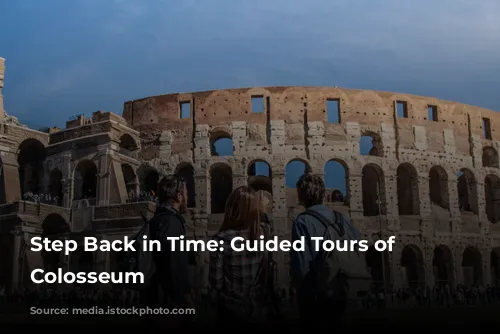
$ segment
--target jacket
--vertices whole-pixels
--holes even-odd
[[[172,207],[164,206],[159,206],[155,215],[151,220],[149,224],[150,228],[150,239],[160,241],[161,247],[161,251],[155,251],[153,255],[153,259],[156,268],[155,281],[156,285],[162,289],[162,293],[163,304],[170,304],[178,306],[182,306],[186,304],[185,297],[191,290],[191,286],[189,276],[189,267],[190,261],[193,256],[190,252],[183,251],[179,251],[179,242],[175,241],[175,250],[173,250],[172,241],[166,239],[169,237],[178,237],[186,234],[185,225],[185,221],[181,214]]]
[[[318,253],[315,249],[314,242],[310,237],[323,237],[325,232],[325,227],[314,217],[309,215],[301,214],[296,217],[292,226],[292,241],[298,240],[303,236],[305,240],[305,250],[301,252],[290,250],[291,270],[291,276],[292,284],[297,290],[299,297],[302,296],[314,295],[315,291],[315,286],[311,271],[312,267],[316,260]],[[344,225],[346,232],[352,240],[359,240],[361,236],[360,232],[354,227],[348,219],[344,215]],[[308,208],[321,214],[333,222],[334,218],[333,211],[324,205],[315,205]]]

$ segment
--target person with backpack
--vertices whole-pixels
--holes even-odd
[[[186,182],[180,177],[175,175],[162,178],[158,185],[158,206],[155,215],[149,222],[149,239],[160,241],[162,250],[151,252],[155,270],[147,290],[143,292],[143,296],[148,306],[174,308],[195,308],[193,289],[189,273],[195,255],[191,252],[179,251],[179,245],[173,252],[171,242],[167,237],[173,237],[186,236],[185,220],[182,214],[186,212],[188,196]],[[181,321],[188,321],[189,317],[183,315]],[[169,314],[162,317],[174,317]]]
[[[347,302],[353,293],[358,294],[358,289],[368,293],[371,283],[371,276],[366,265],[363,253],[355,252],[342,252],[334,250],[330,253],[322,250],[317,251],[312,237],[322,237],[326,240],[359,240],[361,234],[343,215],[330,209],[323,204],[325,193],[325,186],[321,177],[308,173],[301,176],[296,185],[299,202],[306,210],[295,218],[292,228],[292,241],[305,238],[305,251],[290,251],[291,269],[291,284],[294,291],[299,312],[302,322],[306,329],[325,329],[329,327],[338,329],[342,322],[342,316],[346,309]]]
[[[220,328],[234,329],[239,328],[248,329],[253,325],[260,324],[262,307],[260,295],[262,291],[263,280],[266,276],[267,266],[267,252],[246,250],[238,252],[234,250],[230,246],[232,239],[239,236],[247,240],[259,240],[267,224],[261,224],[261,199],[257,192],[245,185],[234,190],[230,195],[226,203],[224,219],[219,231],[213,239],[222,245],[221,249],[210,253],[209,276],[210,287],[215,293]]]

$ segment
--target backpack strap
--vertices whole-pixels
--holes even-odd
[[[301,214],[305,215],[309,215],[312,216],[318,220],[325,228],[326,231],[328,228],[328,226],[332,226],[336,231],[341,238],[345,235],[345,230],[341,223],[343,220],[339,212],[333,211],[334,216],[334,220],[333,223],[322,214],[316,211],[312,210],[307,210]]]

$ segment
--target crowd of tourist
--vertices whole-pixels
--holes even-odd
[[[153,191],[140,191],[137,195],[137,192],[133,190],[129,190],[127,202],[131,203],[132,202],[142,202],[144,201],[157,202],[157,197]]]
[[[53,205],[60,205],[62,200],[61,198],[57,196],[53,196],[50,194],[45,194],[43,193],[39,194],[31,192],[26,192],[22,197],[22,201],[27,201],[35,203],[39,203]]]
[[[375,289],[370,293],[363,306],[365,308],[394,307],[439,306],[449,307],[459,305],[475,305],[496,303],[500,302],[500,287],[489,286],[472,286],[458,285],[452,288],[448,285],[441,285],[433,287],[425,287],[398,289],[394,291],[386,291],[379,289]]]
[[[39,203],[53,205],[61,205],[62,198],[48,194],[43,193],[39,194],[31,192],[27,192],[22,196],[22,200],[35,203]],[[157,198],[154,193],[150,191],[141,191],[138,195],[135,191],[131,190],[128,194],[127,202],[131,203],[134,202],[140,202],[144,201],[157,202]],[[84,198],[87,199],[92,199],[90,198]]]

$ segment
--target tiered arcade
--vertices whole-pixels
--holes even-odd
[[[397,248],[390,253],[367,252],[367,259],[375,280],[398,287],[443,284],[497,284],[500,277],[500,201],[499,136],[495,130],[500,118],[496,112],[458,103],[404,94],[323,87],[269,87],[235,89],[157,96],[126,102],[122,116],[100,110],[88,118],[79,116],[67,122],[64,129],[53,128],[38,131],[21,126],[5,113],[0,103],[0,144],[1,158],[0,199],[0,284],[15,289],[31,285],[29,274],[34,267],[61,268],[72,271],[112,271],[115,264],[113,253],[81,253],[68,256],[32,253],[27,246],[34,235],[80,239],[88,235],[111,240],[132,234],[142,223],[141,212],[149,217],[155,209],[154,190],[160,177],[177,172],[187,180],[189,193],[188,233],[190,238],[210,238],[221,223],[225,200],[232,189],[245,184],[266,192],[273,202],[270,212],[275,234],[289,239],[292,219],[300,210],[294,189],[286,186],[290,171],[307,170],[329,179],[345,180],[344,187],[329,187],[324,202],[348,216],[370,241],[395,235]],[[278,253],[278,275],[282,285],[288,284],[288,254]],[[206,285],[206,254],[198,254],[198,285]],[[3,61],[0,61],[0,89],[3,85]],[[365,149],[363,142],[368,138],[371,149]]]

